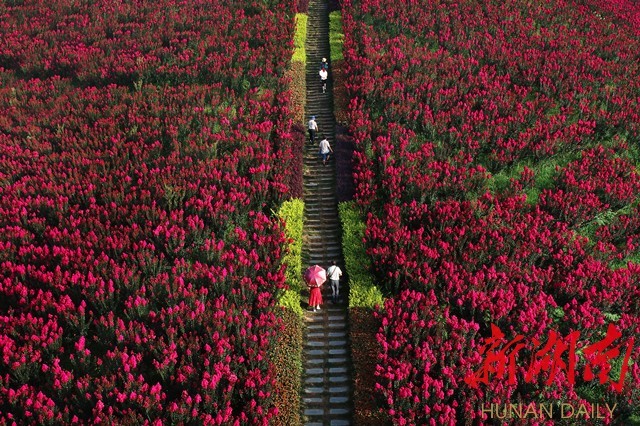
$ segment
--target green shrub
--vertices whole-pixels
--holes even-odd
[[[352,357],[354,369],[354,424],[364,424],[375,426],[390,424],[390,420],[386,414],[379,410],[374,399],[375,387],[376,356],[381,350],[376,340],[376,334],[381,325],[380,320],[376,318],[373,313],[377,306],[383,306],[384,298],[379,288],[375,285],[371,269],[371,261],[366,252],[363,242],[365,224],[357,205],[352,201],[338,203],[338,209],[343,231],[342,242],[345,267],[349,283],[349,318],[350,338],[352,342],[357,342],[352,348]]]
[[[343,51],[344,35],[342,25],[342,17],[340,11],[334,11],[329,14],[329,27],[330,49],[330,57],[332,62],[343,60]]]
[[[283,257],[283,261],[286,265],[287,269],[285,275],[287,283],[290,289],[295,291],[299,291],[303,288],[302,277],[302,261],[301,257],[302,249],[304,202],[300,199],[291,199],[283,203],[278,212],[278,216],[285,221],[285,235],[291,241],[288,247],[288,251]]]
[[[299,199],[291,199],[283,203],[277,214],[285,223],[285,235],[290,241],[282,261],[286,265],[285,278],[289,288],[279,300],[281,306],[288,308],[302,318],[303,311],[300,305],[300,292],[303,288],[302,275],[302,261],[301,257],[302,249],[304,202]]]
[[[339,203],[339,213],[343,231],[342,241],[346,272],[349,274],[349,308],[360,307],[372,309],[379,305],[383,304],[384,298],[379,288],[375,285],[373,277],[370,271],[371,267],[371,263],[362,242],[364,235],[365,225],[354,201]]]
[[[301,319],[304,314],[300,301],[300,291],[290,290],[286,290],[282,296],[279,301],[280,305],[284,307],[289,309],[297,314]]]
[[[305,47],[307,35],[307,23],[308,17],[306,14],[298,13],[296,15],[296,29],[294,37],[294,51],[292,59],[292,62],[301,62],[306,64],[306,51]]]

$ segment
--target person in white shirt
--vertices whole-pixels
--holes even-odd
[[[327,166],[326,165],[326,161],[328,160],[329,156],[330,153],[334,153],[326,137],[323,134],[323,139],[320,141],[319,146],[319,153],[323,160],[323,165]]]
[[[315,142],[315,137],[318,130],[318,126],[316,121],[315,120],[315,116],[311,116],[311,118],[308,123],[308,129],[310,142],[313,143]]]
[[[319,72],[320,77],[322,86],[323,93],[326,93],[326,88],[328,75],[328,71],[324,68],[321,68]]]
[[[332,261],[331,265],[327,271],[327,275],[330,280],[332,292],[332,300],[335,304],[338,300],[339,296],[339,280],[342,274],[341,269],[336,265],[336,261]]]

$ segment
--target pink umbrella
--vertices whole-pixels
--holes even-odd
[[[304,278],[306,282],[310,285],[320,286],[322,284],[326,281],[326,271],[321,267],[317,265],[314,265],[306,269],[304,273]]]

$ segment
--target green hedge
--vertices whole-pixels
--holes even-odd
[[[282,307],[279,315],[282,319],[284,327],[279,337],[271,356],[277,381],[276,404],[278,408],[278,414],[274,420],[274,424],[297,426],[302,425],[301,412],[301,390],[303,339],[303,313],[300,303],[300,291],[302,287],[302,261],[301,257],[302,245],[304,202],[299,199],[291,199],[283,203],[277,213],[278,217],[284,221],[285,227],[285,234],[289,241],[287,252],[283,257],[283,262],[286,266],[285,277],[289,288],[278,301]]]
[[[279,314],[284,326],[272,353],[270,354],[277,382],[275,393],[275,403],[279,412],[273,420],[273,425],[283,425],[298,426],[302,425],[301,412],[301,388],[303,341],[303,324],[299,315],[287,308],[282,308]]]
[[[294,50],[291,61],[291,66],[289,72],[292,97],[293,111],[295,122],[301,124],[304,120],[304,111],[306,103],[306,52],[307,24],[308,18],[306,14],[296,13],[296,28],[294,36]]]
[[[334,11],[329,14],[329,24],[330,52],[330,56],[332,63],[343,59],[343,53],[344,35],[342,25],[342,17],[340,11]]]
[[[352,348],[352,357],[354,368],[354,424],[377,426],[390,425],[390,420],[386,414],[380,411],[373,396],[375,392],[375,386],[376,356],[380,350],[379,346],[376,340],[376,334],[381,326],[380,320],[374,317],[374,309],[384,303],[384,298],[380,290],[375,284],[373,277],[370,271],[371,263],[363,244],[365,223],[354,201],[339,203],[338,208],[343,231],[342,241],[346,272],[349,277],[349,335],[352,342],[358,342]]]
[[[302,251],[303,219],[304,213],[304,202],[299,199],[292,199],[283,203],[278,212],[278,216],[285,221],[285,235],[291,241],[288,247],[288,251],[283,257],[283,262],[286,266],[285,276],[287,284],[289,288],[280,300],[281,305],[289,308],[302,317],[303,313],[300,303],[300,293],[303,287],[302,276],[302,259],[301,257]]]
[[[296,29],[294,37],[294,51],[292,59],[293,62],[301,62],[306,64],[306,49],[305,47],[307,35],[307,27],[308,15],[301,13],[297,13],[295,17],[296,21]]]
[[[306,65],[300,62],[292,62],[290,69],[288,71],[289,86],[291,91],[291,111],[295,123],[302,126],[304,122],[305,114],[304,110],[306,102]],[[304,127],[300,127],[306,139],[306,135]]]
[[[384,298],[382,293],[375,283],[371,271],[371,263],[362,242],[364,236],[365,224],[357,207],[353,201],[343,202],[339,204],[339,212],[343,233],[342,241],[346,272],[348,273],[349,279],[349,308],[359,307],[372,309],[379,305],[383,304]]]

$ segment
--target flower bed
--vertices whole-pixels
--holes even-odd
[[[229,6],[200,2],[185,4],[163,1],[149,5],[103,2],[86,4],[55,2],[3,5],[0,45],[0,313],[3,329],[0,339],[0,423],[36,424],[139,423],[268,424],[276,413],[273,393],[275,378],[269,354],[282,324],[274,314],[277,299],[286,286],[281,261],[286,242],[279,220],[268,215],[292,194],[290,165],[299,160],[295,151],[298,142],[290,132],[289,95],[280,88],[292,47],[294,7],[285,2],[255,2]]]
[[[40,77],[59,76],[71,78],[83,84],[115,84],[132,85],[137,82],[167,84],[222,82],[226,86],[239,91],[262,85],[273,86],[287,67],[287,62],[280,54],[291,46],[293,29],[291,18],[294,6],[292,2],[268,1],[253,1],[217,4],[202,0],[184,3],[173,0],[163,0],[149,4],[130,2],[113,3],[105,0],[82,5],[66,0],[53,1],[11,2],[4,7],[2,29],[3,37],[0,43],[0,66],[27,77]]]
[[[639,37],[598,2],[583,4],[559,1],[536,4],[524,2],[446,2],[422,4],[376,0],[343,1],[344,51],[350,103],[349,124],[356,146],[356,198],[367,214],[366,244],[377,274],[392,297],[380,313],[378,389],[395,424],[468,424],[488,421],[484,404],[524,403],[589,404],[605,401],[618,408],[602,422],[626,420],[639,404],[640,369],[637,364],[640,308],[637,303],[640,268],[633,257],[639,231],[633,217],[638,201],[638,149],[634,144],[640,134],[638,95],[640,88]],[[579,332],[575,369],[582,370],[594,361],[580,351],[604,338],[611,323],[623,332],[616,343],[630,342],[633,352],[623,388],[618,391],[606,380],[598,383],[564,369],[540,371],[536,380],[525,381],[528,363],[539,353],[529,347],[512,359],[514,383],[494,372],[490,382],[473,388],[464,380],[484,366],[484,343],[493,333],[492,323],[505,333],[502,344],[521,336],[544,345],[554,333],[567,339]],[[617,360],[608,379],[612,383],[620,377],[621,360]],[[555,419],[537,419],[538,424],[563,421]]]

